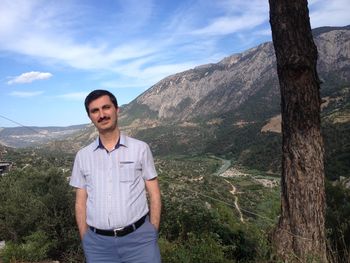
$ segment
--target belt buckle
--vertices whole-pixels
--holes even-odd
[[[120,227],[122,228],[117,228],[113,230],[114,232],[114,237],[118,237],[118,231],[120,231],[124,229],[124,227]]]

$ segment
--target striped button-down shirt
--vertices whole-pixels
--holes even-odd
[[[114,150],[109,152],[101,146],[98,138],[92,143],[78,152],[75,159],[70,184],[73,187],[86,189],[88,194],[87,207],[87,224],[96,228],[103,229],[113,229],[126,226],[136,221],[148,212],[148,207],[145,188],[145,180],[150,180],[157,176],[151,151],[148,145],[143,142],[129,137],[121,133],[119,142]]]

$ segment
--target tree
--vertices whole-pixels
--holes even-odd
[[[282,126],[283,145],[281,186],[282,190],[281,215],[276,229],[273,235],[273,241],[279,256],[286,260],[297,261],[309,261],[326,262],[325,217],[324,162],[323,163],[324,149],[320,126],[320,96],[319,91],[320,83],[316,69],[317,57],[317,49],[313,41],[306,0],[269,0],[270,8],[270,21],[274,46],[277,60],[277,69],[279,80],[281,96]]]
[[[33,257],[37,259],[49,258],[72,262],[81,262],[82,252],[80,249],[80,242],[75,223],[74,212],[74,193],[67,181],[66,176],[60,168],[42,166],[38,166],[34,168],[16,169],[1,177],[0,178],[0,240],[6,240],[6,248],[3,256],[12,260],[11,263],[15,259],[21,261],[32,262]]]

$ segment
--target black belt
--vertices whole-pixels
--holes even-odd
[[[139,220],[132,224],[120,229],[108,230],[103,230],[95,228],[91,226],[90,227],[91,230],[96,233],[102,235],[108,236],[121,237],[129,234],[133,232],[141,226],[145,221],[147,214],[146,215],[140,218]]]

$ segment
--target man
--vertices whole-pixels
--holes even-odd
[[[160,220],[161,204],[160,191],[152,155],[147,143],[131,138],[120,132],[118,125],[118,117],[119,109],[115,96],[108,91],[102,90],[94,90],[85,98],[85,107],[88,115],[92,122],[98,130],[99,136],[94,142],[79,151],[76,156],[70,181],[70,185],[76,188],[76,203],[75,207],[76,219],[87,263],[110,263],[114,262],[137,263],[155,263],[160,262],[160,256],[158,244],[158,232]],[[146,190],[149,196],[149,208],[147,203]]]

